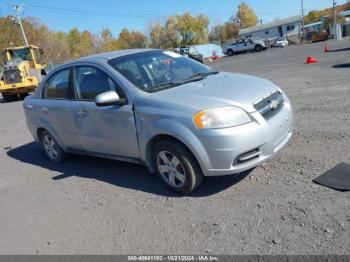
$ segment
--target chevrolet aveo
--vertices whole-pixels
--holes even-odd
[[[119,51],[95,55],[67,63],[53,70],[41,84],[34,95],[25,98],[24,107],[28,127],[35,140],[40,143],[49,159],[57,163],[62,162],[69,153],[89,155],[123,161],[145,164],[151,173],[155,172],[164,183],[171,189],[184,194],[190,193],[198,187],[204,176],[216,176],[236,174],[253,168],[271,158],[288,142],[292,135],[292,111],[290,102],[282,90],[270,81],[251,76],[215,71],[209,67],[175,53],[161,50],[142,49]]]

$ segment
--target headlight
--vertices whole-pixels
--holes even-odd
[[[251,120],[247,113],[241,109],[237,107],[220,107],[222,108],[217,108],[201,111],[197,113],[193,116],[194,123],[198,129],[215,129],[232,127],[244,124],[251,122]]]

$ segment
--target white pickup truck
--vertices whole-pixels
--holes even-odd
[[[229,56],[231,56],[238,53],[250,51],[254,51],[259,52],[267,49],[265,42],[261,40],[241,39],[239,40],[238,40],[234,43],[223,46],[223,52]]]

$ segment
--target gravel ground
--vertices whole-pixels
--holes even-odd
[[[323,43],[269,50],[258,54],[245,54],[223,59],[213,64],[216,69],[252,74],[272,80],[283,88],[291,99],[295,114],[295,133],[289,144],[275,159],[247,174],[206,179],[198,191],[191,196],[181,197],[166,190],[144,167],[115,161],[74,156],[61,166],[48,162],[31,137],[26,128],[21,102],[0,103],[0,254],[201,254],[205,253],[222,254],[350,254],[350,195],[313,184],[311,180],[341,162],[350,162],[350,43],[346,41],[340,43],[330,42],[331,48],[339,51],[328,53],[322,53]],[[304,65],[307,54],[322,59],[320,64]]]

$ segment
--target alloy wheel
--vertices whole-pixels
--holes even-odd
[[[51,159],[56,160],[59,154],[58,151],[56,143],[54,139],[49,135],[45,135],[43,138],[43,143],[45,150],[47,154]]]
[[[186,176],[185,169],[178,158],[172,153],[171,153],[167,151],[160,151],[157,156],[157,166],[160,174],[166,183],[173,187],[181,187],[185,184]]]

